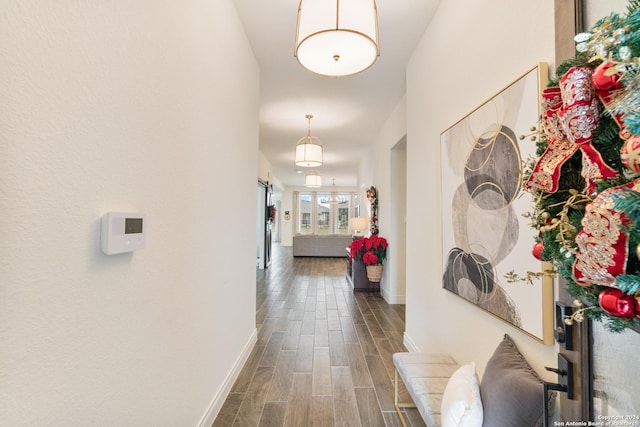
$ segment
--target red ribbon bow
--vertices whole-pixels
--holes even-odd
[[[629,235],[620,228],[628,221],[624,213],[613,210],[613,195],[625,189],[640,191],[640,179],[636,181],[604,190],[591,202],[585,206],[585,214],[582,220],[582,229],[577,235],[575,240],[578,248],[573,268],[573,274],[577,283],[583,286],[588,286],[592,283],[610,287],[617,287],[616,276],[625,274],[629,250],[628,245]]]
[[[618,173],[608,166],[591,142],[593,131],[597,128],[600,111],[595,88],[592,81],[592,71],[587,67],[573,67],[560,79],[559,86],[545,89],[542,94],[543,108],[543,126],[549,145],[536,164],[533,171],[526,184],[527,188],[533,188],[548,192],[555,192],[558,188],[561,167],[579,148],[582,153],[582,175],[586,182],[588,193],[594,191],[596,179],[615,177]]]

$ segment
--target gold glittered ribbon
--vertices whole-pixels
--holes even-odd
[[[561,172],[562,165],[580,149],[582,153],[582,175],[586,182],[588,193],[593,192],[597,179],[614,177],[618,173],[606,164],[592,142],[593,131],[598,127],[600,111],[595,88],[592,81],[592,70],[587,67],[573,67],[560,79],[559,86],[545,89],[542,94],[543,114],[543,127],[547,137],[548,147],[537,162],[526,184],[528,188],[552,193],[557,191]]]

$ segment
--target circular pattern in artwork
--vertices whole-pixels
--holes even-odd
[[[499,128],[486,130],[475,142],[466,160],[464,174],[464,183],[470,196],[474,203],[484,210],[502,209],[511,204],[518,193],[520,188],[520,156],[516,136],[510,128],[505,126],[500,126]]]

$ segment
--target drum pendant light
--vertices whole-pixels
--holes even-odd
[[[310,121],[313,117],[312,113],[305,116],[308,120],[308,131],[307,135],[299,140],[296,146],[295,163],[297,166],[308,167],[317,167],[323,165],[323,150],[319,140],[315,137],[311,136],[310,131]]]
[[[378,29],[377,8],[375,0],[301,0],[299,4],[296,31],[294,55],[302,66],[311,72],[322,75],[335,77],[353,75],[370,68],[380,54]]]
[[[312,170],[305,178],[305,187],[310,188],[319,188],[322,186],[321,182],[321,177],[316,170]]]

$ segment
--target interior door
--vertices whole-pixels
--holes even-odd
[[[275,219],[272,215],[272,211],[275,207],[273,204],[273,194],[272,186],[267,183],[265,185],[265,205],[264,210],[265,214],[264,219],[264,268],[268,268],[271,264],[272,242],[272,232],[273,222]]]
[[[564,318],[580,308],[573,305],[573,298],[564,291],[565,285],[560,278],[558,286],[558,299],[555,306],[555,338],[559,345],[559,353],[558,360],[566,360],[572,368],[571,393],[559,393],[560,419],[564,421],[592,420],[591,363],[590,343],[591,339],[590,321],[576,322],[571,326],[565,324]],[[582,30],[583,2],[579,0],[555,0],[555,63],[559,64],[575,55],[575,47],[574,36]],[[567,378],[559,374],[558,382],[567,382]]]

